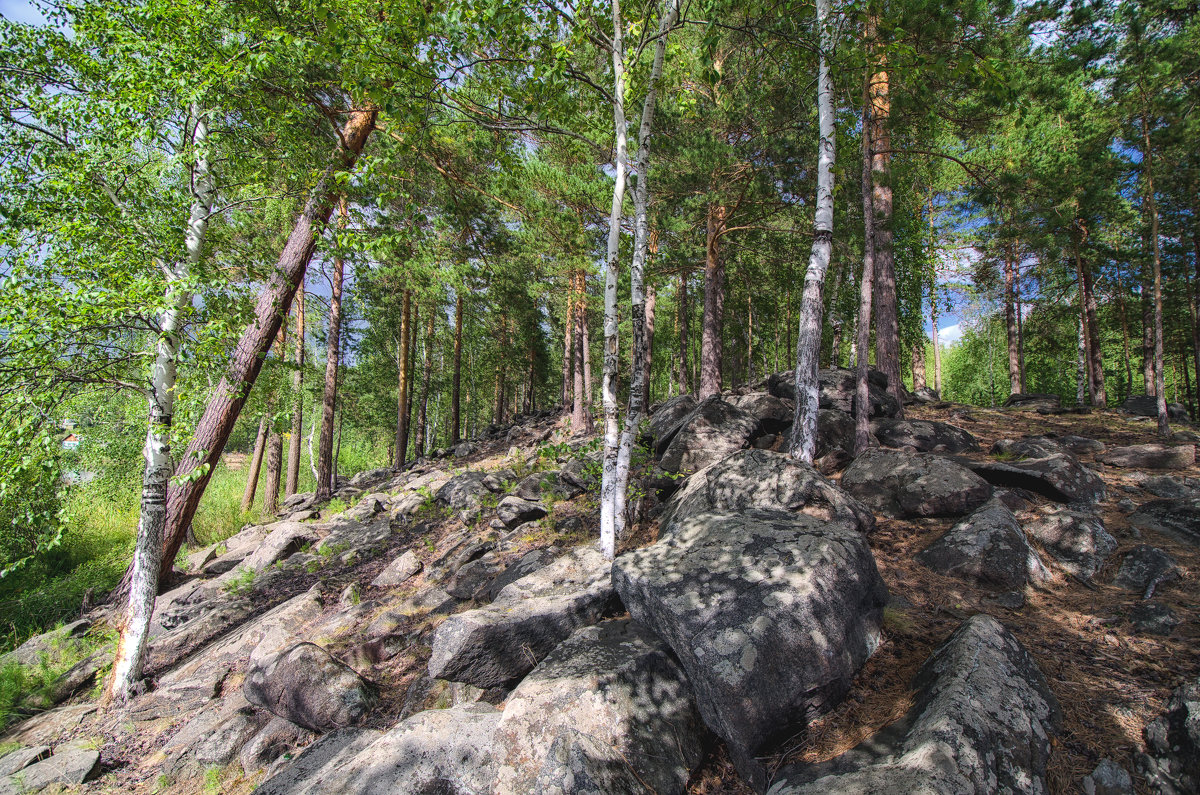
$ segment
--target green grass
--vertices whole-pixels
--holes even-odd
[[[8,726],[22,715],[21,704],[38,705],[48,703],[52,686],[61,675],[103,646],[112,644],[116,639],[111,632],[101,628],[94,629],[82,638],[66,638],[56,639],[47,651],[40,654],[37,663],[25,667],[12,659],[0,666],[0,727]]]

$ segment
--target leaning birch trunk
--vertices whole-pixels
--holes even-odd
[[[291,497],[298,490],[303,422],[303,370],[305,362],[305,290],[303,279],[297,293],[297,314],[295,360],[296,371],[293,377],[294,400],[291,433],[289,441],[285,497]]]
[[[167,575],[206,488],[211,475],[261,369],[263,358],[273,342],[312,256],[318,238],[336,202],[335,179],[337,172],[352,167],[374,128],[377,110],[367,108],[352,111],[338,137],[339,143],[331,162],[313,190],[256,302],[254,319],[247,327],[232,354],[229,367],[204,412],[175,472],[179,484],[168,491],[166,536],[162,561],[162,574]]]
[[[791,457],[811,464],[816,450],[819,403],[818,366],[823,308],[823,281],[830,261],[832,242],[835,136],[832,88],[826,54],[832,49],[832,34],[829,23],[829,0],[817,0],[817,22],[820,32],[820,47],[817,88],[817,98],[820,134],[814,238],[804,284],[798,332],[795,377],[796,403],[790,445]]]
[[[624,507],[618,476],[619,428],[617,385],[619,361],[618,355],[617,273],[622,212],[628,164],[626,123],[623,100],[625,91],[623,29],[619,0],[612,0],[612,16],[614,27],[612,46],[612,59],[614,76],[613,111],[616,151],[615,174],[607,246],[604,300],[604,350],[602,376],[602,403],[604,418],[604,439],[601,495],[600,547],[607,560],[614,558],[619,512]]]
[[[869,345],[875,269],[875,232],[874,203],[872,197],[872,147],[870,117],[871,110],[870,95],[870,72],[864,90],[864,103],[862,117],[862,172],[861,181],[864,223],[864,253],[856,345],[855,441],[855,456],[865,452],[870,445],[870,432],[869,423],[870,407],[868,377]]]
[[[639,127],[636,171],[638,178],[634,194],[635,220],[635,236],[631,270],[631,294],[632,360],[629,406],[617,456],[613,500],[613,537],[609,539],[602,533],[602,542],[606,555],[612,558],[616,539],[622,536],[626,518],[625,505],[634,443],[645,412],[648,387],[648,368],[645,364],[649,356],[646,322],[647,301],[644,289],[644,275],[649,246],[648,208],[649,194],[650,144],[658,83],[662,74],[667,36],[679,13],[679,0],[667,0],[661,22]],[[618,206],[614,203],[614,222],[619,228]],[[615,253],[610,233],[610,257]],[[606,405],[606,439],[607,435],[608,410]]]
[[[192,174],[193,199],[185,239],[186,257],[171,269],[166,290],[166,305],[161,317],[154,364],[151,373],[147,431],[144,448],[145,465],[139,524],[133,560],[129,576],[128,600],[116,647],[112,673],[105,696],[106,701],[123,702],[129,697],[143,673],[149,630],[163,562],[163,537],[166,526],[169,483],[172,472],[170,436],[176,388],[176,361],[179,350],[179,333],[185,316],[192,303],[189,280],[202,255],[203,244],[215,197],[207,151],[207,123],[200,107],[193,105],[191,111],[194,121],[190,143],[195,156]]]

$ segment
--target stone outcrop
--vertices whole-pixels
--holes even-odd
[[[963,793],[1047,793],[1046,769],[1053,735],[1061,719],[1057,704],[1032,658],[1007,629],[991,616],[977,615],[966,621],[924,665],[913,684],[918,693],[915,706],[905,718],[854,749],[824,764],[785,767],[767,795],[817,795],[821,793],[855,793],[859,795],[884,795],[903,792],[948,795]]]
[[[917,560],[936,571],[970,581],[979,585],[1000,590],[1018,590],[1030,583],[1048,579],[1048,574],[1038,555],[1029,545],[1013,513],[1001,501],[992,499],[916,555]]]
[[[1145,778],[1150,790],[1158,795],[1181,795],[1200,791],[1200,679],[1179,686],[1171,695],[1164,713],[1145,727],[1144,734],[1146,752],[1137,756],[1137,768]]]
[[[352,669],[337,660],[320,646],[305,641],[258,659],[252,659],[243,684],[243,691],[248,701],[296,724],[317,731],[325,731],[350,725],[365,713],[374,699],[373,689]]]
[[[871,430],[882,446],[894,448],[911,448],[919,452],[955,453],[978,451],[980,447],[974,436],[962,429],[944,422],[921,420],[879,419],[871,422]]]
[[[705,723],[725,740],[738,771],[761,786],[764,774],[752,755],[767,740],[834,707],[848,689],[853,676],[877,646],[886,591],[861,528],[845,518],[818,519],[802,514],[742,510],[736,513],[704,513],[676,517],[656,544],[622,554],[613,564],[612,579],[632,617],[652,630],[670,646],[687,672]]]
[[[496,792],[618,793],[647,791],[669,795],[682,792],[691,770],[700,762],[703,727],[686,678],[664,643],[626,618],[579,630],[550,653],[509,696],[495,733],[495,750],[499,767]]]
[[[577,629],[597,622],[614,611],[616,603],[607,562],[596,548],[578,548],[549,565],[506,586],[491,605],[453,615],[441,623],[434,635],[428,669],[431,676],[471,684],[484,689],[511,685],[518,681],[554,648]]]
[[[1173,446],[1157,444],[1144,444],[1120,447],[1111,447],[1098,459],[1111,466],[1142,469],[1169,469],[1173,470],[1184,469],[1193,465],[1196,459],[1195,446],[1190,444]]]
[[[928,516],[954,516],[967,514],[986,502],[992,493],[992,487],[983,479],[966,468],[946,458],[930,454],[918,454],[889,450],[868,450],[858,457],[845,471],[841,480],[842,488],[878,513],[895,517]]]
[[[1080,463],[1072,454],[1057,453],[1043,457],[1010,462],[977,461],[963,461],[972,471],[994,485],[1006,488],[1025,489],[1059,502],[1093,504],[1104,500],[1107,492],[1103,479],[1095,472]]]
[[[1012,393],[1002,405],[1006,408],[1011,408],[1021,410],[1037,411],[1041,410],[1053,411],[1061,408],[1061,398],[1058,394],[1035,393]]]
[[[1091,580],[1118,547],[1118,542],[1106,531],[1102,518],[1092,511],[1058,508],[1046,510],[1036,519],[1026,524],[1025,529],[1054,559],[1057,563],[1073,575],[1084,580]]]
[[[1142,594],[1148,600],[1159,586],[1179,580],[1181,576],[1178,566],[1168,553],[1159,548],[1143,544],[1135,547],[1125,556],[1112,583],[1119,587]]]
[[[751,415],[714,396],[703,401],[681,422],[666,446],[661,448],[660,465],[665,472],[675,473],[697,471],[747,446],[761,431],[761,423]]]
[[[1177,499],[1154,500],[1140,506],[1130,517],[1130,524],[1139,529],[1156,531],[1193,544],[1200,544],[1200,495]]]

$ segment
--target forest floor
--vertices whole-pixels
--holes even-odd
[[[956,519],[901,520],[880,518],[869,540],[895,606],[886,613],[883,643],[859,674],[844,703],[784,745],[769,759],[772,769],[796,762],[819,762],[839,755],[903,716],[912,705],[911,681],[927,658],[970,614],[993,614],[1015,634],[1035,658],[1063,712],[1063,730],[1053,738],[1048,780],[1053,793],[1079,793],[1079,782],[1106,756],[1134,773],[1133,754],[1142,748],[1142,728],[1161,714],[1168,696],[1181,683],[1200,674],[1200,595],[1193,579],[1200,574],[1200,549],[1162,534],[1139,530],[1129,525],[1129,514],[1116,507],[1125,497],[1138,505],[1156,498],[1136,485],[1137,471],[1104,466],[1089,455],[1080,459],[1104,477],[1109,498],[1099,506],[1107,529],[1121,544],[1089,587],[1056,569],[1053,581],[1027,591],[1026,605],[1014,610],[997,605],[990,593],[917,564],[913,556],[956,523]],[[1052,434],[1085,436],[1112,445],[1158,443],[1154,421],[1107,411],[1081,415],[1044,416],[1033,412],[957,407],[949,410],[920,406],[908,409],[908,418],[948,421],[973,433],[983,450],[966,456],[983,460],[996,439]],[[1164,549],[1180,564],[1182,579],[1158,589],[1153,597],[1173,609],[1182,622],[1169,637],[1137,634],[1129,620],[1130,610],[1141,601],[1139,595],[1108,584],[1126,552],[1142,542]],[[689,795],[750,794],[729,764],[722,748],[714,748],[689,785]],[[1170,473],[1200,478],[1200,467]],[[1049,501],[1035,496],[1031,513]],[[1138,793],[1148,792],[1137,775],[1133,776]]]

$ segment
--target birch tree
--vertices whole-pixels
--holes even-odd
[[[811,464],[816,451],[819,402],[818,367],[823,311],[823,283],[831,258],[833,230],[833,203],[835,147],[835,126],[832,85],[828,61],[834,45],[829,0],[817,0],[816,21],[819,39],[819,54],[817,88],[817,101],[819,125],[819,149],[817,183],[817,196],[812,247],[804,282],[797,340],[795,379],[796,404],[790,443],[790,455],[796,460]]]

